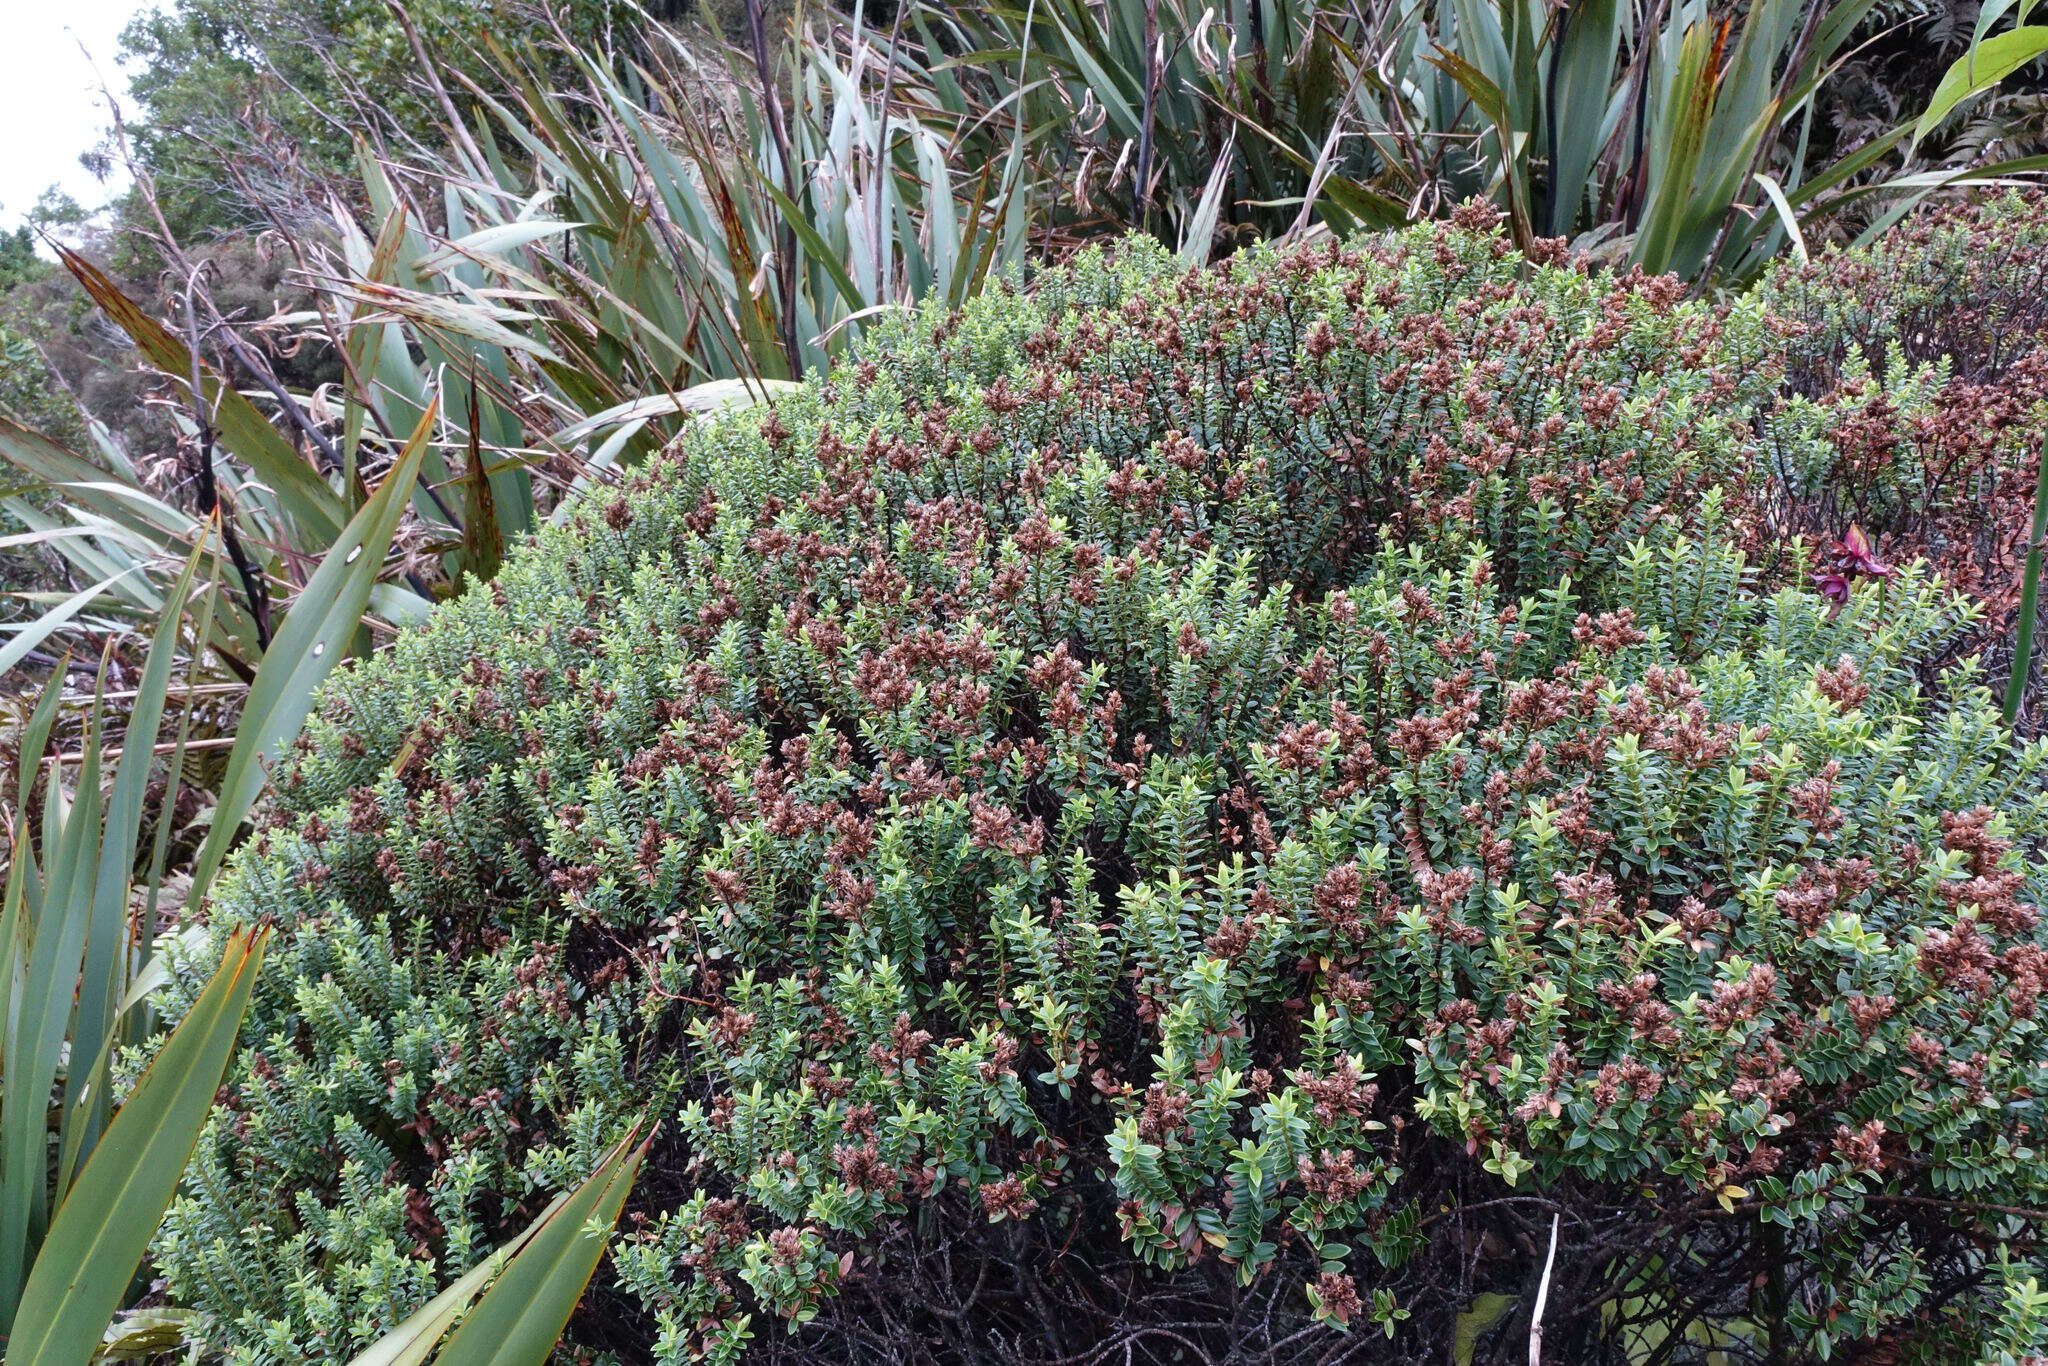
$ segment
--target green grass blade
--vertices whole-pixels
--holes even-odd
[[[456,1322],[496,1276],[505,1262],[526,1244],[568,1196],[559,1197],[527,1231],[456,1280],[433,1299],[356,1356],[348,1366],[422,1366]]]
[[[2021,598],[2012,670],[2003,699],[2003,715],[2008,726],[2015,724],[2031,676],[2039,584],[2042,570],[2044,536],[2048,536],[2048,448],[2044,448],[2038,470],[2029,545],[2024,564]]]
[[[517,1256],[553,1223],[559,1211],[578,1192],[566,1192],[556,1197],[526,1229],[446,1288],[440,1294],[350,1361],[349,1366],[421,1366],[468,1308],[487,1289],[507,1262]]]
[[[155,545],[163,537],[165,520],[188,528],[194,519],[151,498],[115,471],[111,471],[0,415],[0,457],[27,477],[33,488],[65,490],[64,503],[81,507]],[[119,495],[112,491],[114,485],[123,490]]]
[[[1450,76],[1491,124],[1499,152],[1500,180],[1514,239],[1519,244],[1527,244],[1532,234],[1529,211],[1522,192],[1525,172],[1518,150],[1518,131],[1507,94],[1479,68],[1458,54],[1439,47],[1427,60]]]
[[[26,967],[18,981],[11,973],[0,989],[9,993],[2,1013],[7,1034],[0,1061],[7,1088],[0,1098],[0,1332],[6,1331],[22,1301],[17,1299],[47,1218],[48,1107],[76,991],[90,914],[90,886],[97,865],[101,804],[97,705],[76,784],[76,799],[66,811],[60,801],[61,774],[53,768],[49,779],[43,835],[47,867],[39,889],[25,873],[9,900],[16,904],[15,933],[26,937]],[[25,821],[15,844],[15,863],[22,866],[28,846]]]
[[[825,272],[840,294],[848,311],[857,311],[868,304],[843,262],[808,220],[802,209],[772,183],[767,170],[756,165],[755,170],[763,188],[773,200],[805,250]],[[788,306],[793,306],[793,301],[785,301]]]
[[[1618,0],[1579,0],[1557,18],[1565,26],[1563,41],[1555,54],[1554,81],[1545,116],[1551,121],[1556,151],[1556,162],[1550,169],[1549,221],[1546,230],[1552,235],[1569,235],[1586,198],[1586,183],[1602,145],[1606,111],[1611,102],[1613,69],[1622,25]]]
[[[105,1059],[117,1020],[114,1008],[125,976],[127,908],[149,774],[170,683],[184,613],[204,550],[195,548],[169,592],[131,707],[108,803],[93,886],[85,955],[72,1034],[72,1066],[66,1081],[57,1192],[66,1190],[77,1162],[89,1156],[106,1116],[108,1100],[102,1064],[81,1065],[88,1050]]]
[[[1667,118],[1658,135],[1665,139],[1634,253],[1635,260],[1647,270],[1659,274],[1668,268],[1691,202],[1695,175],[1715,103],[1718,75],[1711,62],[1708,26],[1699,21],[1686,29],[1668,99]]]
[[[61,702],[68,661],[68,655],[53,671],[19,739],[17,753],[18,776],[16,809],[25,813],[31,800],[35,774]]]
[[[1234,129],[1216,163],[1194,211],[1188,218],[1177,257],[1185,267],[1198,267],[1207,264],[1213,243],[1235,149]]]
[[[1771,176],[1760,173],[1754,178],[1772,207],[1797,259],[1802,262],[1808,261],[1810,256],[1797,216],[1778,182]]]
[[[20,1051],[15,1044],[16,986],[23,980],[30,951],[29,928],[36,916],[31,889],[41,876],[30,843],[30,818],[25,811],[19,815],[11,832],[12,850],[5,886],[4,908],[0,908],[0,993],[4,998],[7,1035],[1,1065],[18,1066]],[[19,1301],[18,1290],[27,1272],[26,1223],[19,1242],[10,1234],[0,1233],[0,1276],[0,1326],[9,1321]],[[4,1139],[0,1139],[0,1179],[15,1180],[4,1164]],[[0,1092],[0,1122],[12,1118]]]
[[[17,629],[0,650],[0,674],[7,674],[41,643],[55,633],[102,594],[120,582],[140,572],[143,567],[136,564],[73,594],[32,621]]]
[[[1915,128],[1914,136],[1917,141],[1935,128],[1963,101],[2002,82],[2006,77],[2048,51],[2048,26],[2019,27],[1976,44],[1947,69]]]

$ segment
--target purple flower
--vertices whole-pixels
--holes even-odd
[[[1890,577],[1893,567],[1876,556],[1868,539],[1858,526],[1852,524],[1835,548],[1837,570],[1852,570],[1860,574],[1881,578]]]
[[[1834,542],[1831,551],[1833,562],[1831,566],[1813,574],[1813,581],[1822,595],[1836,604],[1846,603],[1850,595],[1854,576],[1889,578],[1894,571],[1894,567],[1876,555],[1867,537],[1858,526],[1852,524],[1840,540]]]

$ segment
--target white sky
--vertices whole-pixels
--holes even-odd
[[[155,0],[0,0],[0,119],[0,229],[13,230],[46,187],[57,183],[89,210],[104,204],[113,186],[103,186],[77,162],[79,154],[94,146],[110,123],[99,87],[102,78],[119,93],[126,85],[116,61],[118,34],[136,13],[154,6]]]

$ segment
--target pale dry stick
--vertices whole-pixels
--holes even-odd
[[[387,0],[388,6],[399,21],[415,59],[419,64],[420,74],[435,97],[448,124],[451,136],[470,161],[475,175],[482,177],[489,175],[490,164],[472,137],[467,124],[454,104],[416,29],[411,15],[401,0]]]
[[[875,188],[871,206],[870,249],[876,260],[877,302],[886,302],[889,282],[881,247],[881,236],[884,225],[883,201],[886,190],[891,140],[889,133],[889,109],[897,69],[900,35],[907,6],[899,3],[890,32],[879,109],[877,143],[875,159]]]
[[[195,474],[200,511],[210,515],[217,511],[220,503],[213,463],[215,428],[202,385],[201,335],[194,305],[195,296],[205,299],[227,344],[240,355],[240,344],[200,282],[207,263],[195,268],[183,255],[162,212],[152,178],[138,166],[130,151],[120,106],[102,78],[99,88],[112,120],[117,149],[145,203],[163,233],[162,247],[168,260],[184,274],[184,305],[189,361],[188,375],[190,414],[197,430],[198,464]],[[260,649],[267,650],[271,639],[269,588],[240,541],[230,517],[224,514],[217,527],[242,584]]]
[[[1554,1213],[1548,1252],[1534,1307],[1529,1338],[1529,1356],[1530,1366],[1541,1366],[1541,1352],[1544,1315],[1557,1246],[1561,1214]]]
[[[1282,237],[1283,241],[1295,239],[1307,231],[1313,219],[1313,210],[1322,189],[1333,169],[1333,159],[1345,127],[1342,111],[1349,107],[1368,69],[1360,63],[1354,72],[1351,82],[1338,106],[1339,111],[1314,163],[1298,215]]]
[[[225,736],[189,740],[183,743],[182,749],[186,751],[210,750],[231,748],[235,742],[235,736]],[[46,766],[82,763],[85,757],[83,753],[47,754],[41,762]],[[181,747],[178,742],[161,742],[152,746],[151,755],[165,755],[177,752]],[[124,750],[117,746],[102,751],[102,760],[118,759]]]
[[[168,262],[186,277],[188,330],[192,324],[192,298],[205,302],[215,321],[209,332],[217,330],[227,351],[277,402],[283,414],[298,428],[334,469],[342,465],[339,454],[296,400],[284,390],[273,369],[242,342],[199,278],[205,262],[198,269],[190,262],[164,216],[153,179],[131,154],[125,125],[118,102],[106,94],[116,145],[140,195],[156,223],[160,234],[158,245]],[[195,368],[200,358],[195,349],[193,356]],[[196,390],[192,402],[200,402]]]
[[[165,694],[170,699],[186,699],[207,696],[226,696],[238,694],[246,690],[239,684],[203,684],[180,691]],[[134,700],[141,695],[140,689],[109,690],[102,695],[103,700],[109,702]]]
[[[285,388],[270,364],[245,344],[205,287],[201,276],[208,263],[193,266],[175,237],[162,210],[153,179],[132,156],[119,104],[106,94],[116,143],[137,190],[160,230],[159,247],[168,262],[186,275],[185,305],[192,369],[185,382],[195,385],[202,381],[193,300],[205,302],[214,321],[207,332],[218,333],[228,354],[273,398],[280,411],[320,455],[308,461],[319,474],[346,468],[337,449],[303,407]],[[262,611],[255,610],[254,595],[228,519],[223,518],[223,537],[251,596],[260,647],[267,650],[269,642],[267,588]],[[193,388],[190,397],[203,440],[202,467],[211,480],[211,445],[214,435],[209,416],[202,412],[200,390]],[[426,491],[450,525],[461,525],[430,486]],[[430,595],[416,574],[406,575],[422,598]],[[280,548],[288,560],[297,553],[287,545]],[[219,381],[224,390],[227,380],[224,372]]]
[[[346,325],[337,321],[333,290],[323,286],[320,276],[314,269],[299,235],[288,226],[269,198],[257,196],[229,157],[222,155],[222,164],[247,199],[257,203],[297,262],[301,277],[313,293],[315,305],[331,349],[343,366],[355,393],[368,395],[373,391],[364,379],[343,336]],[[388,442],[396,439],[381,411],[374,404],[364,403],[365,411]],[[337,198],[329,198],[338,221],[348,212]],[[396,211],[403,213],[407,205],[400,199]]]

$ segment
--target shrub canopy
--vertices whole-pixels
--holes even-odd
[[[2015,190],[1977,202],[1950,202],[1913,216],[1863,249],[1830,248],[1809,262],[1786,258],[1769,269],[1755,293],[1781,352],[1782,392],[1760,415],[1759,520],[1772,540],[1800,536],[1823,544],[1853,524],[1890,561],[1924,557],[1950,587],[1967,594],[1988,609],[1977,628],[1959,633],[1931,666],[1982,651],[2002,675],[2008,668],[2048,405],[2048,196]],[[2039,734],[2044,720],[2032,687],[2022,729]]]
[[[2039,868],[2044,747],[2015,748],[1967,671],[1931,703],[1913,672],[1973,611],[1914,569],[1831,602],[1801,582],[1765,593],[1745,564],[1755,409],[1772,381],[1760,311],[1687,303],[1672,282],[1525,262],[1474,221],[1367,244],[1256,251],[1192,274],[1141,244],[1084,256],[1033,288],[903,322],[857,364],[769,408],[704,421],[624,490],[601,494],[383,655],[340,672],[279,784],[280,811],[219,888],[214,928],[269,914],[288,929],[261,986],[237,1072],[158,1251],[175,1296],[206,1310],[235,1360],[342,1355],[489,1251],[644,1113],[663,1121],[612,1270],[571,1336],[636,1360],[813,1350],[821,1360],[1053,1360],[1102,1345],[1437,1361],[1459,1333],[1504,1359],[1527,1345],[1527,1305],[1486,1319],[1475,1296],[1524,1297],[1561,1215],[1546,1337],[1569,1359],[1700,1320],[1817,1345],[1879,1336],[1931,1353],[1995,1340],[2003,1320],[1958,1309],[1999,1276],[1980,1239],[2028,1240],[2003,1207],[2042,1209]]]

